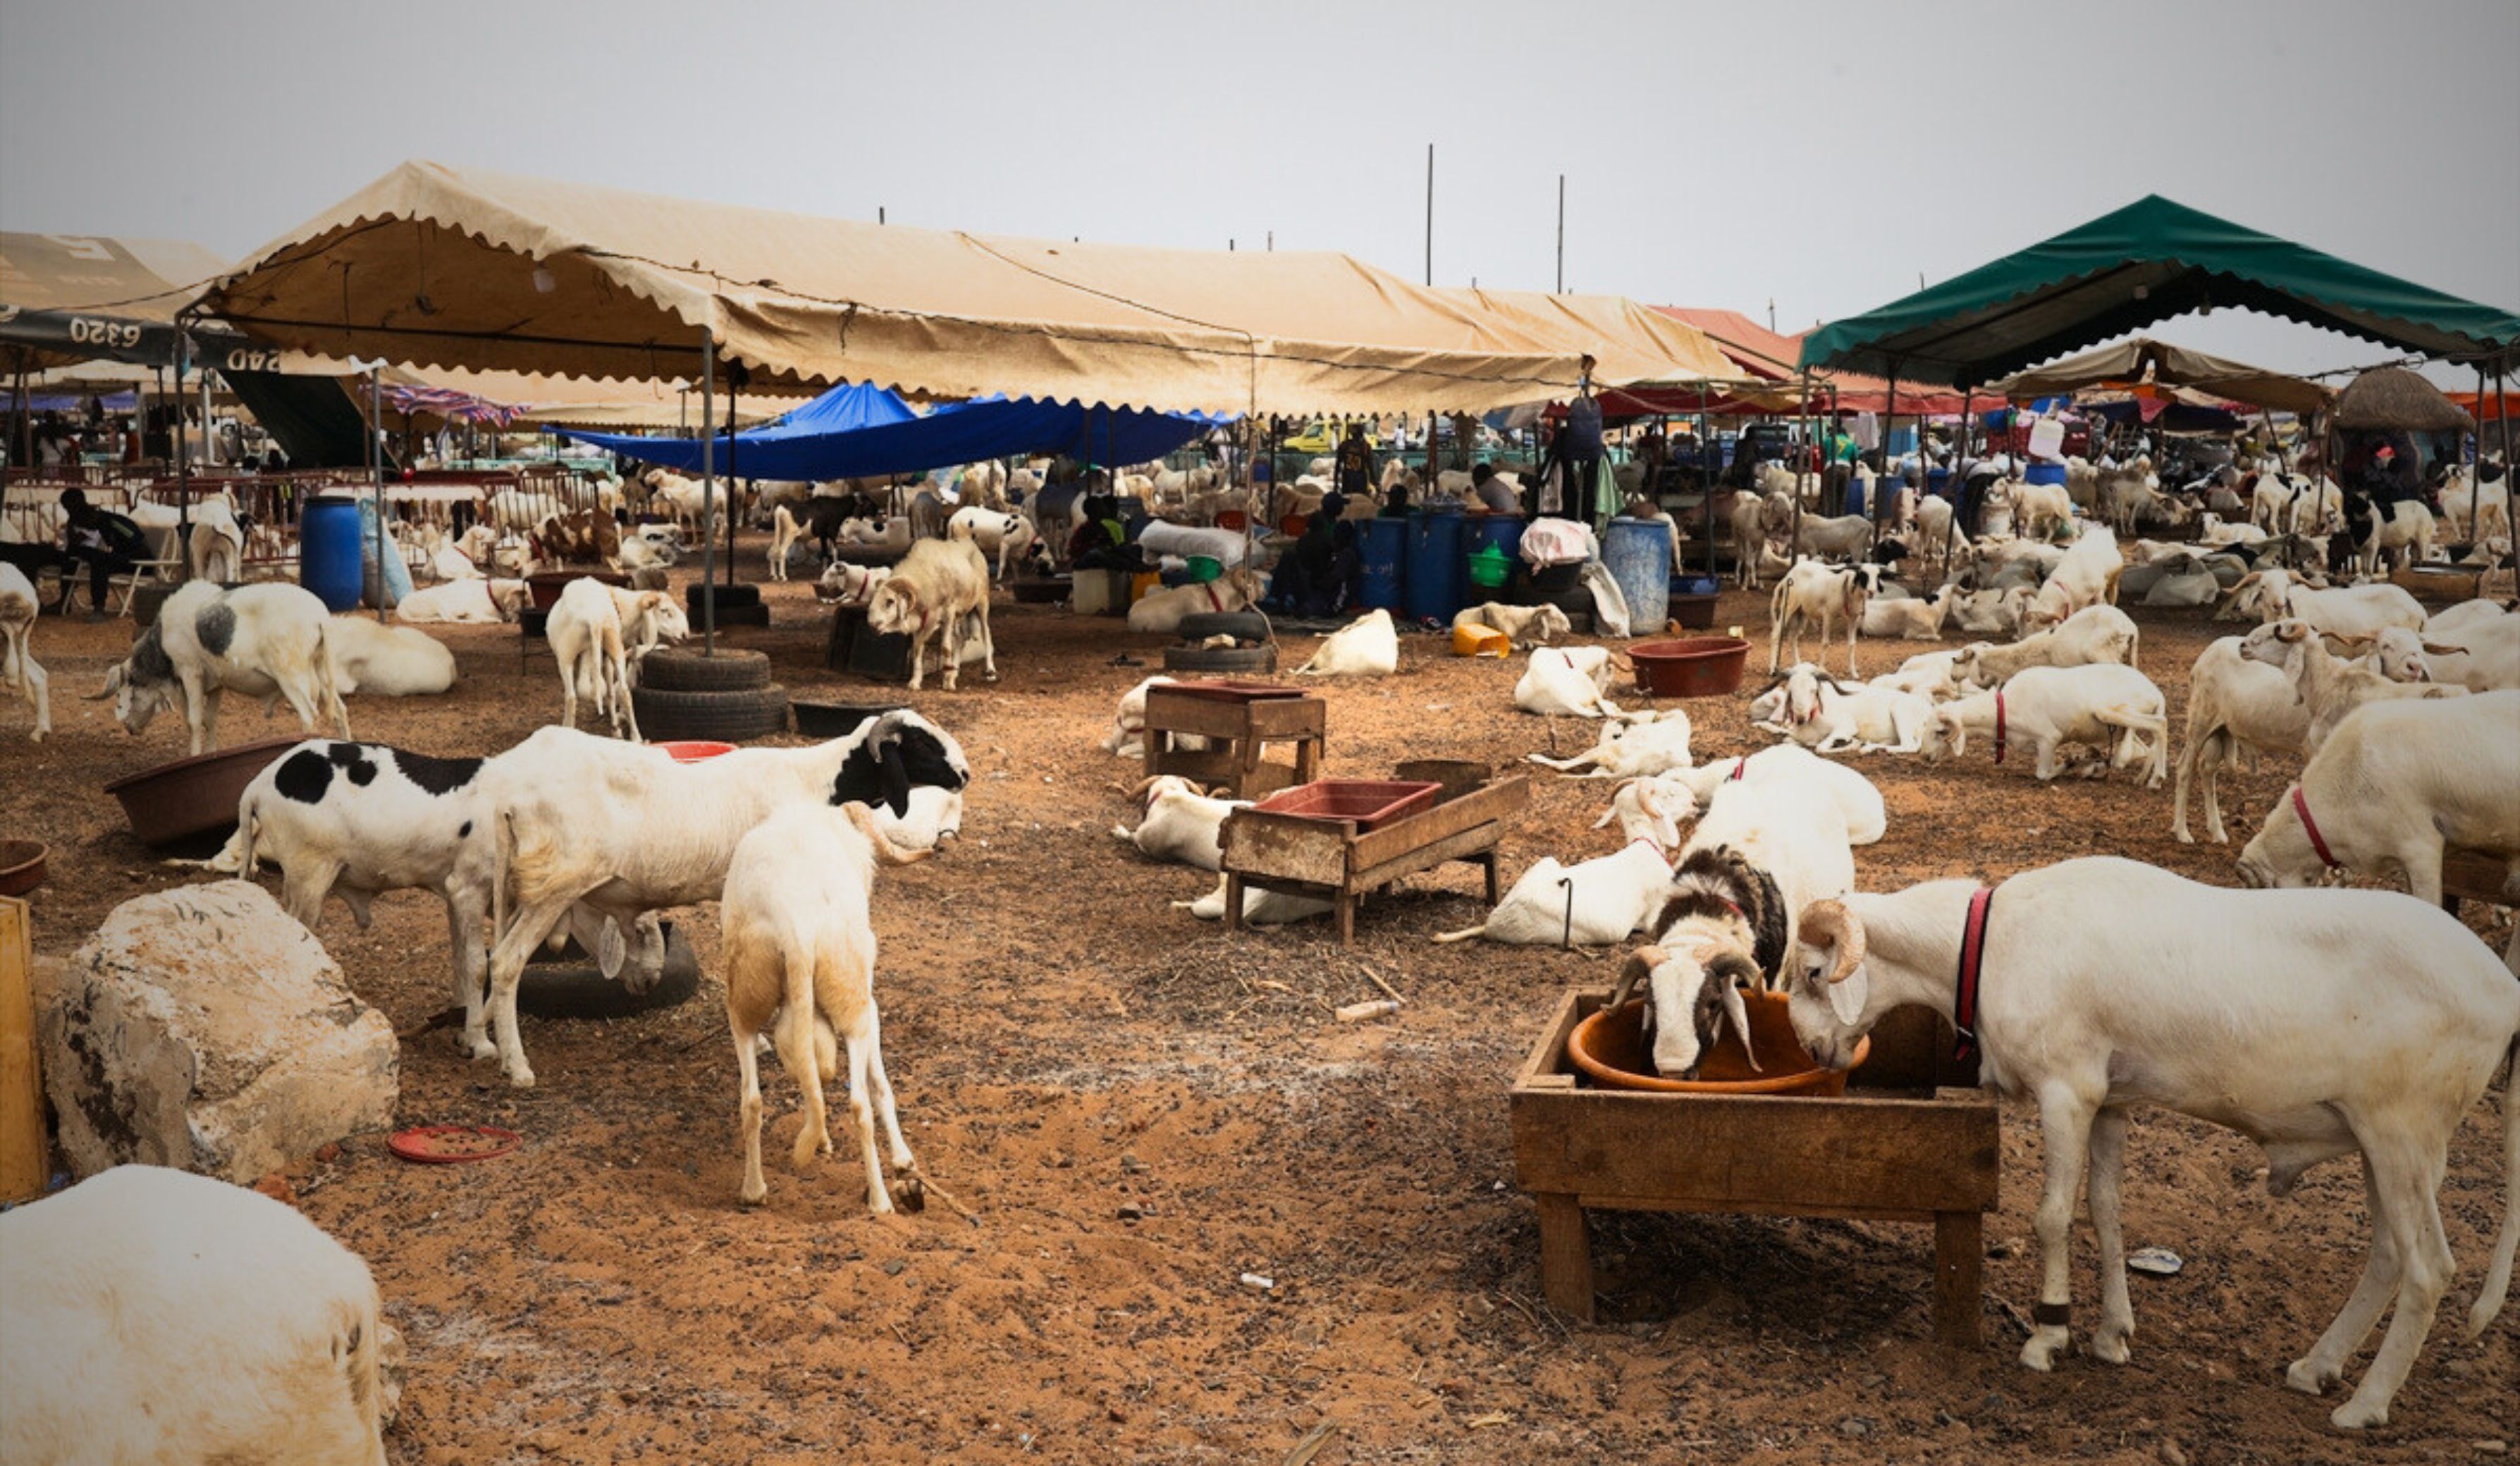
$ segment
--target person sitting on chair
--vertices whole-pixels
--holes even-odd
[[[63,490],[59,500],[65,517],[63,544],[68,557],[88,566],[92,606],[90,617],[100,619],[106,614],[112,575],[130,573],[150,552],[146,536],[130,517],[91,506],[80,489],[71,488]],[[67,614],[74,584],[74,570],[64,571],[61,597],[54,613]]]
[[[1355,527],[1341,520],[1346,499],[1335,492],[1325,495],[1296,543],[1283,554],[1273,576],[1268,603],[1283,614],[1307,618],[1337,617],[1351,601],[1361,569]]]

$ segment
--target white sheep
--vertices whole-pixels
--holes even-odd
[[[2465,688],[2392,678],[2385,659],[2380,667],[2360,666],[2332,654],[2305,622],[2287,619],[2261,626],[2239,641],[2242,658],[2281,670],[2307,716],[2304,750],[2315,755],[2340,722],[2364,703],[2394,698],[2437,698],[2465,693]],[[2420,662],[2410,669],[2401,660],[2398,673],[2424,672]]]
[[[607,585],[583,576],[565,584],[547,620],[546,633],[563,688],[563,728],[574,729],[579,698],[589,698],[597,716],[607,718],[616,735],[640,742],[635,713],[631,704],[623,628],[619,610]]]
[[[1112,724],[1102,742],[1105,751],[1126,758],[1142,758],[1148,691],[1154,687],[1175,685],[1176,679],[1159,674],[1146,678],[1122,694],[1115,709]]]
[[[985,555],[995,556],[995,578],[1004,579],[1011,566],[1024,561],[1040,541],[1032,521],[1023,515],[975,505],[959,508],[948,519],[946,529],[947,538],[973,542]]]
[[[1157,589],[1139,599],[1128,610],[1127,625],[1132,632],[1170,635],[1178,631],[1182,618],[1193,614],[1234,612],[1248,609],[1260,596],[1263,586],[1253,572],[1238,566],[1213,581]]]
[[[2152,1103],[2236,1130],[2266,1149],[2269,1191],[2284,1196],[2312,1165],[2360,1153],[2375,1238],[2367,1269],[2332,1325],[2285,1376],[2290,1387],[2315,1395],[2337,1380],[2395,1292],[2395,1317],[2359,1389],[2329,1419],[2343,1429],[2381,1425],[2428,1332],[2453,1270],[2437,1198],[2450,1139],[2497,1071],[2520,1065],[2520,988],[2456,919],[2430,906],[2385,891],[2244,892],[2205,886],[2132,861],[2092,857],[2015,875],[1985,896],[1968,880],[1936,881],[1893,895],[1857,894],[1805,911],[1788,1008],[1798,1041],[1826,1067],[1851,1067],[1859,1041],[1891,1009],[1919,1005],[1952,1020],[1979,1052],[1981,1082],[2004,1097],[2038,1103],[2047,1177],[2036,1219],[2043,1276],[2022,1363],[2045,1372],[2068,1343],[2074,1201],[2087,1174],[2102,1301],[2091,1352],[2106,1362],[2125,1363],[2135,1324],[2125,1276],[2120,1196],[2129,1111]],[[2502,1228],[2466,1330],[2479,1335],[2503,1306],[2520,1227],[2520,1083],[2503,1094],[2505,1205]],[[1976,972],[1963,973],[1962,954],[1977,948]]]
[[[2420,643],[2427,670],[2434,681],[2465,687],[2475,692],[2520,688],[2520,615],[2505,614],[2469,624],[2452,624],[2447,631],[2429,623]],[[2394,628],[2383,637],[2397,633]]]
[[[1823,791],[1838,807],[1851,845],[1867,845],[1878,842],[1886,831],[1886,812],[1882,795],[1869,779],[1852,768],[1815,754],[1802,745],[1790,742],[1773,745],[1739,758],[1715,760],[1662,777],[1686,786],[1701,807],[1726,785],[1740,782],[1756,787],[1790,783],[1808,784]]]
[[[125,1165],[0,1216],[0,1295],[7,1296],[7,1324],[0,1331],[0,1459],[15,1463],[259,1462],[274,1466],[381,1466],[386,1459],[382,1433],[397,1413],[404,1344],[385,1317],[368,1266],[292,1207],[217,1179],[155,1166]]]
[[[921,689],[928,643],[942,634],[942,683],[948,690],[957,688],[967,622],[975,616],[986,678],[995,681],[994,643],[989,624],[989,572],[986,560],[972,542],[923,539],[913,546],[888,578],[872,593],[866,625],[878,635],[907,634],[912,638],[910,689]]]
[[[1525,755],[1530,762],[1567,773],[1585,770],[1579,777],[1623,778],[1648,777],[1691,765],[1691,726],[1685,712],[1675,709],[1619,715],[1603,722],[1594,746],[1564,759],[1534,753]]]
[[[23,696],[34,712],[31,739],[39,742],[51,733],[48,676],[31,655],[31,636],[41,607],[35,587],[16,564],[0,560],[0,690],[16,690]]]
[[[2219,807],[2219,772],[2243,748],[2255,753],[2301,753],[2306,741],[2310,718],[2284,670],[2241,656],[2239,637],[2226,637],[2211,644],[2192,665],[2188,686],[2185,737],[2176,767],[2173,834],[2181,843],[2193,843],[2185,816],[2191,781],[2199,781],[2208,838],[2220,844],[2228,841]]]
[[[434,695],[450,690],[458,675],[452,650],[427,634],[411,627],[390,627],[359,615],[347,614],[334,616],[326,638],[337,690],[342,695],[363,694],[384,696]]]
[[[1671,878],[1669,857],[1649,840],[1636,839],[1615,854],[1565,866],[1552,857],[1543,857],[1517,879],[1480,925],[1436,935],[1435,942],[1450,943],[1478,938],[1513,945],[1604,946],[1625,940],[1652,913]]]
[[[1399,650],[1396,626],[1388,609],[1375,608],[1329,635],[1304,664],[1294,669],[1294,675],[1351,676],[1391,674],[1397,671]]]
[[[1937,707],[1922,731],[1918,748],[1929,762],[1963,755],[1969,736],[1990,734],[1996,763],[2002,763],[2011,742],[2025,742],[2032,748],[2035,777],[2047,782],[2058,774],[2057,748],[2066,741],[2112,749],[2111,767],[2124,768],[2150,754],[2146,787],[2158,787],[2166,776],[2168,743],[2165,700],[2158,687],[2132,668],[2109,662],[2064,667],[2034,667],[2023,671],[1994,690],[1953,700]]]
[[[1562,608],[1548,603],[1532,606],[1517,606],[1489,601],[1459,611],[1453,619],[1453,628],[1485,627],[1504,632],[1514,649],[1523,649],[1571,633],[1571,622]]]
[[[214,745],[222,692],[233,690],[249,697],[285,699],[307,733],[328,716],[341,738],[350,737],[347,715],[335,685],[328,642],[331,618],[320,599],[292,585],[264,583],[224,591],[211,582],[196,580],[183,585],[162,604],[158,619],[136,639],[129,655],[110,671],[104,690],[89,699],[114,698],[116,718],[134,734],[141,733],[160,708],[179,708],[191,728],[191,752],[197,756]]]
[[[2057,625],[2005,646],[1980,643],[1961,648],[1951,668],[1956,680],[1988,688],[2001,685],[2019,673],[2033,667],[2065,667],[2106,662],[2137,666],[2140,632],[2130,616],[2113,606],[2102,604],[2086,607]]]
[[[2401,870],[2416,898],[2437,906],[2442,896],[2441,866],[2447,845],[2501,855],[2513,864],[2512,878],[2520,881],[2520,691],[2500,691],[2445,699],[2387,700],[2361,705],[2338,724],[2240,854],[2239,874],[2249,886],[2307,886],[2336,868],[2370,874]],[[2520,961],[2520,932],[2511,953]]]
[[[1234,810],[1249,807],[1250,802],[1214,796],[1180,776],[1159,776],[1144,780],[1136,791],[1146,799],[1143,817],[1135,829],[1120,823],[1110,833],[1155,860],[1186,865],[1211,871],[1222,870],[1221,828]]]
[[[441,585],[423,588],[395,602],[394,615],[398,621],[415,624],[499,624],[514,621],[529,600],[529,587],[520,579],[475,578],[450,580]]]
[[[2124,562],[2113,532],[2103,525],[2088,525],[2037,591],[2023,616],[2023,626],[2032,632],[2060,624],[2075,613],[2104,602],[2114,605]]]
[[[1944,622],[1959,593],[1956,585],[1945,585],[1932,599],[1875,597],[1868,600],[1858,626],[1864,636],[1917,640],[1940,640]]]
[[[1868,685],[1848,685],[1832,680],[1811,663],[1797,663],[1785,677],[1782,687],[1781,725],[1794,742],[1821,754],[1845,751],[1905,753],[1916,751],[1922,732],[1934,713],[1934,704],[1924,696]]]
[[[1604,696],[1611,679],[1612,655],[1609,648],[1597,646],[1564,648],[1535,647],[1513,692],[1514,705],[1522,712],[1545,716],[1618,717],[1621,711]]]
[[[877,861],[899,866],[926,858],[923,852],[898,850],[883,838],[861,803],[834,807],[806,802],[774,811],[738,843],[727,866],[720,914],[726,957],[727,1010],[741,1077],[739,1116],[744,1146],[741,1200],[757,1205],[767,1195],[760,1163],[761,1099],[755,1039],[770,1032],[779,1058],[803,1094],[804,1123],[793,1145],[793,1164],[800,1170],[831,1149],[824,1087],[838,1074],[838,1047],[847,1057],[847,1101],[861,1143],[871,1212],[883,1215],[895,1208],[878,1158],[876,1125],[880,1117],[895,1185],[908,1197],[922,1195],[881,1055],[878,1013],[872,990],[878,944],[867,906]]]
[[[1771,676],[1779,671],[1781,647],[1790,632],[1795,662],[1802,661],[1802,637],[1806,625],[1817,621],[1824,647],[1838,619],[1843,618],[1846,626],[1850,677],[1857,676],[1856,641],[1868,598],[1862,579],[1851,569],[1831,568],[1811,560],[1796,561],[1771,595]]]
[[[2343,636],[2371,636],[2387,625],[2421,631],[2427,618],[2419,602],[2403,588],[2388,584],[2320,589],[2305,585],[2284,569],[2270,569],[2249,573],[2233,587],[2228,609],[2242,617],[2267,622],[2289,618],[2305,621],[2319,632]]]

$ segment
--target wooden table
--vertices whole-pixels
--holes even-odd
[[[1143,744],[1146,776],[1178,775],[1230,789],[1235,799],[1255,799],[1318,777],[1326,733],[1326,702],[1310,695],[1232,701],[1197,695],[1160,685],[1148,689]],[[1265,744],[1293,742],[1296,762],[1291,766],[1262,761]],[[1175,747],[1177,733],[1204,737],[1211,746],[1201,751]],[[1229,908],[1229,921],[1234,920],[1239,909]]]
[[[1506,817],[1528,804],[1528,781],[1518,776],[1456,791],[1424,812],[1361,833],[1352,822],[1273,814],[1251,809],[1236,810],[1221,826],[1227,926],[1239,929],[1244,886],[1330,900],[1335,908],[1340,945],[1352,945],[1356,908],[1367,893],[1449,862],[1460,861],[1484,866],[1486,903],[1493,909],[1501,893],[1495,853]]]
[[[1872,1053],[1844,1097],[1796,1097],[1628,1091],[1583,1088],[1565,1050],[1571,1031],[1606,1000],[1606,992],[1569,991],[1510,1084],[1508,1101],[1518,1184],[1538,1201],[1543,1290],[1553,1308],[1582,1320],[1594,1318],[1594,1283],[1585,1215],[1588,1209],[1679,1211],[1931,1222],[1935,1230],[1933,1331],[1937,1343],[1972,1348],[1979,1344],[1983,1214],[1997,1206],[2001,1130],[1993,1096],[1951,1084],[1974,1079],[1952,1064],[1949,1025],[1921,1009],[1894,1011],[1874,1030]]]

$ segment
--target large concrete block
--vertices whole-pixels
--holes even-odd
[[[256,884],[231,880],[138,897],[114,910],[92,939],[66,962],[38,964],[36,997],[44,1074],[65,1153],[80,1177],[131,1161],[168,1166],[248,1183],[347,1134],[385,1128],[393,1118],[398,1092],[398,1049],[390,1024],[358,1000],[320,944]]]

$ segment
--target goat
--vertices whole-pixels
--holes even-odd
[[[1041,545],[1032,520],[1022,515],[976,506],[958,509],[947,521],[946,537],[973,542],[984,555],[995,556],[995,578],[1004,579],[1012,565],[1029,560]]]
[[[2036,1223],[2044,1260],[2040,1302],[2021,1362],[2044,1372],[2069,1341],[2070,1243],[2076,1189],[2089,1171],[2092,1218],[2100,1252],[2101,1318],[2091,1348],[2105,1362],[2125,1363],[2135,1323],[2125,1281],[2120,1198],[2128,1110],[2148,1102],[2232,1129],[2266,1148],[2270,1193],[2286,1195],[2310,1166],[2360,1151],[2375,1236],[2368,1268],[2333,1324],[2285,1376],[2290,1387],[2315,1395],[2336,1379],[2396,1290],[2396,1317],[2360,1388],[2329,1419],[2346,1430],[2381,1424],[2428,1331],[2452,1270],[2436,1196],[2449,1140],[2496,1072],[2520,1065],[2520,989],[2452,916],[2388,892],[2241,892],[2208,887],[2134,862],[2103,856],[2015,874],[1982,899],[1970,881],[1935,881],[1893,895],[1858,894],[1806,911],[1788,1009],[1798,1040],[1823,1065],[1848,1068],[1860,1040],[1890,1009],[1917,1004],[1953,1020],[1980,1054],[1982,1083],[2006,1097],[2038,1101],[2048,1173]],[[2520,1082],[2503,1095],[2506,1200],[2502,1229],[2466,1331],[2478,1335],[2502,1308],[2520,1226]],[[1968,950],[1978,954],[1973,982],[1954,983]]]
[[[30,655],[31,635],[40,610],[36,588],[16,564],[0,560],[0,689],[14,689],[23,696],[35,713],[31,739],[41,742],[51,732],[48,676]]]
[[[744,748],[698,763],[682,764],[655,748],[612,742],[564,729],[545,728],[495,761],[488,780],[501,824],[502,867],[516,899],[490,958],[491,1025],[506,1076],[520,1088],[535,1083],[517,1032],[517,990],[524,960],[579,901],[626,925],[641,913],[716,899],[737,842],[778,809],[794,804],[886,803],[896,817],[907,815],[910,788],[921,783],[958,790],[968,784],[968,765],[952,737],[914,712],[883,713],[848,736],[802,748]]]
[[[1571,631],[1571,622],[1561,607],[1546,603],[1534,606],[1516,606],[1488,601],[1457,612],[1452,623],[1456,630],[1467,627],[1487,627],[1504,632],[1515,650],[1546,644],[1554,637],[1567,636]]]
[[[9,1299],[8,1328],[0,1331],[0,1395],[10,1405],[0,1424],[0,1458],[15,1462],[257,1461],[279,1466],[383,1466],[382,1432],[397,1413],[403,1350],[367,1265],[293,1208],[239,1185],[176,1170],[137,1164],[117,1166],[67,1190],[0,1215],[0,1289]]]
[[[287,584],[256,584],[226,592],[208,581],[187,582],[164,601],[157,621],[136,640],[128,656],[110,671],[103,690],[87,700],[115,699],[115,716],[134,735],[141,733],[160,708],[179,708],[189,724],[194,756],[214,745],[221,693],[230,689],[250,697],[285,699],[310,733],[321,716],[332,719],[340,737],[350,737],[347,715],[335,685],[329,644],[330,613],[314,594]]]
[[[912,637],[910,689],[921,689],[927,644],[941,634],[942,685],[949,690],[957,688],[967,617],[976,617],[986,679],[997,680],[989,619],[989,569],[977,546],[968,541],[922,540],[915,544],[887,579],[873,592],[868,608],[867,627],[878,634],[907,634]]]
[[[2111,767],[2129,767],[2149,748],[2148,787],[2158,787],[2166,775],[2168,742],[2165,700],[2158,687],[2135,669],[2107,662],[2062,667],[2039,666],[2024,670],[1994,690],[1951,701],[1936,708],[1922,731],[1918,747],[1929,763],[1963,754],[1968,736],[1979,732],[1992,734],[1995,760],[2001,764],[2012,739],[2028,742],[2033,750],[2035,777],[2045,783],[2056,777],[2058,744],[2069,741],[2112,748]]]
[[[445,644],[413,627],[392,627],[355,614],[333,617],[326,638],[337,691],[343,696],[363,693],[383,696],[432,695],[450,691],[457,676],[454,655]]]
[[[740,840],[727,865],[721,908],[729,1021],[741,1077],[739,1119],[744,1142],[742,1201],[757,1205],[767,1193],[760,1167],[761,1099],[755,1039],[768,1031],[784,1066],[803,1093],[804,1124],[793,1144],[793,1163],[800,1170],[831,1147],[823,1087],[837,1075],[837,1047],[845,1046],[848,1068],[847,1102],[859,1135],[872,1213],[889,1213],[895,1205],[878,1161],[876,1120],[881,1119],[894,1181],[913,1210],[924,1203],[913,1157],[899,1129],[894,1093],[882,1061],[873,980],[878,946],[868,907],[876,862],[903,866],[925,858],[925,853],[897,849],[876,828],[865,806],[799,803],[776,810]]]
[[[1795,562],[1771,595],[1771,676],[1779,671],[1781,646],[1790,632],[1796,663],[1802,660],[1802,635],[1807,624],[1817,620],[1824,647],[1839,618],[1845,621],[1849,660],[1848,677],[1858,676],[1856,642],[1868,598],[1861,579],[1850,569],[1833,569],[1809,560]]]
[[[1674,710],[1624,715],[1604,721],[1594,746],[1563,760],[1535,753],[1526,755],[1528,761],[1563,772],[1587,771],[1578,777],[1623,778],[1647,777],[1690,766],[1690,724],[1685,712]]]
[[[1397,672],[1399,652],[1396,626],[1389,611],[1377,607],[1329,635],[1305,663],[1295,669],[1293,675],[1346,676],[1365,675],[1387,675]]]
[[[1135,792],[1145,799],[1144,816],[1136,828],[1116,824],[1110,833],[1154,860],[1185,865],[1211,871],[1222,870],[1221,827],[1234,810],[1248,807],[1251,802],[1212,796],[1190,780],[1178,776],[1158,776],[1143,780]]]
[[[1862,752],[1914,752],[1921,732],[1935,709],[1931,701],[1923,696],[1867,685],[1850,686],[1832,680],[1814,664],[1798,663],[1784,676],[1781,713],[1791,740],[1821,755],[1852,749]]]
[[[2357,708],[2370,701],[2398,698],[2438,698],[2464,693],[2466,689],[2393,679],[2382,670],[2358,666],[2332,654],[2304,621],[2284,620],[2263,625],[2240,640],[2239,654],[2245,659],[2278,669],[2286,677],[2307,717],[2303,749],[2314,756],[2337,726]]]
[[[1538,647],[1531,652],[1525,673],[1517,682],[1513,695],[1515,707],[1524,712],[1545,716],[1618,717],[1621,711],[1604,697],[1611,680],[1614,655],[1607,647]]]
[[[1648,945],[1628,955],[1611,1000],[1615,1006],[1629,983],[1644,982],[1653,1065],[1666,1078],[1691,1079],[1714,1042],[1718,1011],[1733,1019],[1746,1051],[1752,1042],[1740,992],[1765,989],[1783,977],[1787,960],[1795,952],[1801,911],[1817,902],[1846,895],[1854,885],[1854,865],[1842,819],[1827,795],[1804,785],[1729,785],[1719,788],[1680,859],[1662,903],[1647,924]]]

